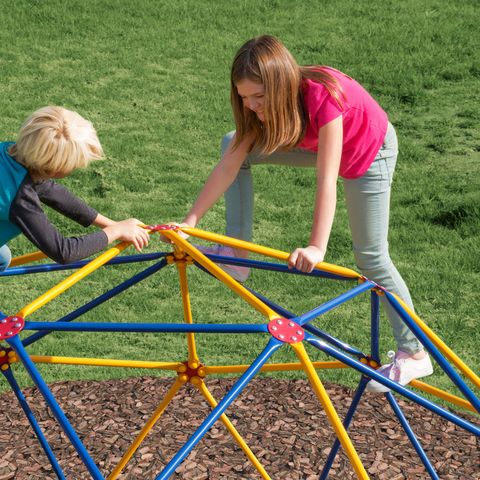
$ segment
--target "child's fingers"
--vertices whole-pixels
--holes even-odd
[[[288,263],[288,267],[291,268],[295,268],[296,266],[298,255],[298,249],[297,249],[289,256]]]
[[[149,243],[149,234],[143,229],[141,229],[140,228],[138,238],[139,236],[139,243],[141,247],[142,248],[146,247]]]

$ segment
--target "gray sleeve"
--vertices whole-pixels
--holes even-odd
[[[40,201],[62,214],[85,227],[90,226],[95,219],[98,213],[96,210],[87,205],[63,186],[51,180],[45,180],[40,182],[30,183],[36,192]]]
[[[31,181],[27,179],[22,184],[10,208],[9,220],[20,228],[22,232],[32,243],[49,257],[58,263],[65,264],[77,261],[103,250],[108,244],[107,236],[102,230],[80,236],[64,237],[51,223],[41,208],[39,197]]]

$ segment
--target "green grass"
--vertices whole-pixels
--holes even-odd
[[[6,0],[0,13],[1,104],[0,131],[2,140],[12,140],[26,116],[42,105],[57,104],[76,110],[94,122],[108,158],[64,180],[66,185],[100,211],[113,218],[137,217],[148,223],[181,221],[217,159],[221,136],[233,128],[228,92],[230,63],[237,48],[249,37],[269,32],[280,37],[301,64],[332,64],[357,79],[375,96],[388,113],[399,134],[400,154],[393,190],[390,237],[391,255],[410,287],[417,312],[449,346],[478,373],[480,365],[477,352],[479,344],[480,200],[479,107],[480,82],[479,7],[475,1],[408,0],[403,2],[325,1],[313,8],[311,2],[282,0],[208,1],[44,1]],[[315,171],[272,166],[255,167],[256,211],[255,242],[289,251],[308,241],[315,184]],[[28,349],[32,353],[160,360],[185,360],[187,343],[180,335],[52,334]],[[170,267],[84,317],[91,321],[183,321],[178,282],[174,269]],[[346,284],[259,272],[248,284],[294,312],[303,312],[345,290]],[[260,314],[200,272],[191,271],[192,311],[196,322],[261,322]],[[140,267],[128,266],[100,270],[33,315],[31,319],[54,320],[135,273]],[[250,363],[265,345],[264,337],[198,335],[198,349],[202,360],[209,364]],[[362,297],[330,313],[316,323],[335,336],[368,351],[368,300]],[[1,279],[1,310],[10,315],[65,277],[65,272]],[[326,261],[355,269],[340,183],[339,203]],[[107,378],[146,374],[139,370],[57,366],[39,366],[47,381]],[[202,221],[201,228],[222,233],[224,228],[224,206],[221,200]],[[354,386],[356,375],[349,372],[326,371],[321,378]],[[82,233],[80,228],[52,212],[55,223],[67,234]],[[394,347],[386,320],[382,319],[382,352]],[[437,369],[431,383],[454,392],[448,379]],[[15,255],[33,250],[24,238],[10,243]],[[294,360],[287,347],[274,360]],[[165,248],[156,239],[148,251]],[[18,368],[21,384],[29,383]],[[309,350],[314,358],[324,358],[318,352]]]

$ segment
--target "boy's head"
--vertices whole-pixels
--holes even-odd
[[[17,161],[26,167],[34,177],[43,178],[62,177],[69,174],[78,168],[86,167],[90,161],[103,158],[103,151],[95,130],[92,124],[77,113],[58,106],[48,106],[35,111],[25,122],[21,128],[15,145],[13,153]]]

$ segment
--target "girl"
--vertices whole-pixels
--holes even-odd
[[[247,41],[236,54],[231,71],[231,102],[237,130],[225,136],[222,143],[222,158],[209,177],[197,200],[184,220],[184,224],[194,227],[222,194],[226,192],[227,235],[250,241],[252,236],[253,192],[250,165],[261,163],[270,163],[317,167],[317,181],[313,223],[308,245],[294,249],[289,258],[289,266],[308,273],[324,259],[336,208],[336,187],[338,175],[343,179],[356,263],[362,274],[400,296],[413,309],[409,290],[389,257],[387,237],[388,232],[390,189],[398,151],[396,133],[386,114],[362,86],[346,75],[332,68],[323,66],[299,66],[290,53],[279,40],[271,36],[262,36]],[[383,302],[393,330],[398,349],[392,362],[379,370],[385,376],[403,384],[432,373],[431,361],[417,339],[387,303]],[[246,267],[229,267],[229,272],[241,282],[249,275]],[[207,252],[225,255],[246,256],[246,252],[218,247]],[[382,385],[371,380],[367,386],[368,391],[389,391]]]
[[[22,126],[16,142],[0,142],[0,272],[8,267],[11,257],[7,242],[22,233],[38,248],[58,263],[70,263],[87,257],[102,250],[110,243],[118,239],[130,242],[139,250],[148,244],[149,236],[138,220],[132,219],[116,222],[100,214],[76,197],[66,189],[52,180],[65,177],[78,168],[87,166],[89,162],[103,157],[102,148],[92,124],[76,113],[60,107],[44,107],[31,115]],[[85,227],[93,224],[103,229],[81,236],[65,237],[52,225],[43,211],[40,201]]]

